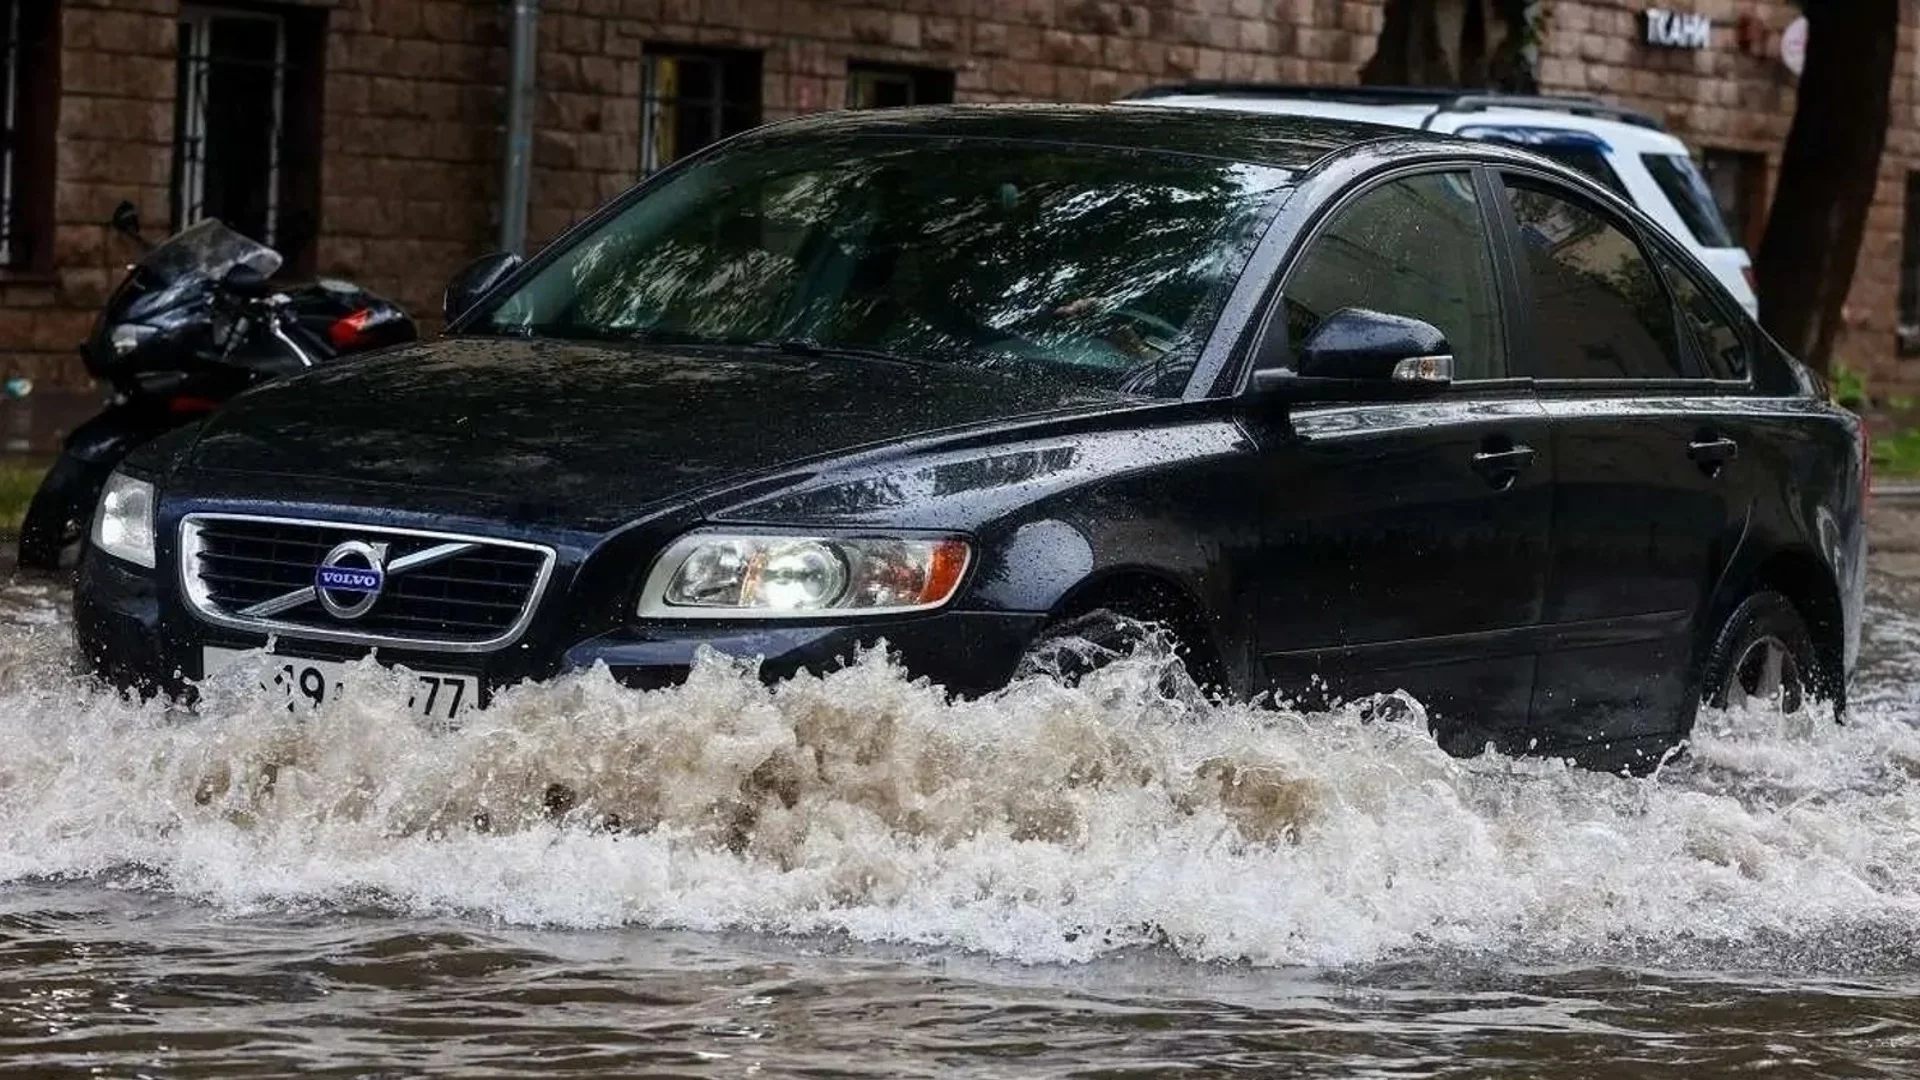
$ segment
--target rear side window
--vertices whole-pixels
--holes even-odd
[[[1713,248],[1728,248],[1736,246],[1727,229],[1711,189],[1690,158],[1684,154],[1642,154],[1645,166],[1695,238],[1703,246]]]
[[[1385,183],[1345,204],[1313,241],[1288,280],[1284,301],[1289,344],[1297,351],[1326,317],[1344,308],[1355,307],[1424,320],[1444,333],[1455,358],[1454,379],[1461,381],[1501,378],[1506,374],[1505,346],[1490,244],[1470,173],[1422,174]]]
[[[1714,300],[1711,292],[1690,273],[1662,254],[1655,257],[1673,292],[1685,323],[1712,377],[1720,379],[1741,380],[1747,378],[1749,367],[1748,343],[1735,321],[1728,316],[1721,304]]]
[[[1676,325],[1669,294],[1632,235],[1595,210],[1550,187],[1526,179],[1509,177],[1506,188],[1520,232],[1522,255],[1529,273],[1538,345],[1534,376],[1545,379],[1672,379],[1684,377]]]

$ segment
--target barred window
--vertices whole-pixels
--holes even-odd
[[[945,69],[855,61],[849,63],[847,107],[852,109],[897,107],[952,103],[954,99],[955,77],[953,72]]]
[[[51,271],[55,137],[59,88],[59,6],[51,0],[0,0],[0,32],[5,34],[0,49],[0,265],[16,270]]]
[[[761,55],[754,50],[696,49],[667,45],[647,45],[643,57],[641,173],[654,171],[715,141],[758,125],[761,113]]]
[[[301,8],[185,7],[178,21],[177,89],[173,176],[173,225],[177,229],[207,217],[218,218],[240,232],[277,249],[293,269],[310,266],[318,211],[320,59],[324,51],[324,10]]]

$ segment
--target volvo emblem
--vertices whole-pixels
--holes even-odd
[[[379,599],[385,580],[386,572],[384,566],[388,545],[351,540],[339,544],[329,551],[315,571],[313,589],[325,610],[338,619],[350,621],[364,616]]]

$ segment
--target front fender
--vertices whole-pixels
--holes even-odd
[[[1251,526],[1253,514],[1230,479],[1233,464],[1252,451],[1251,443],[1232,419],[1187,412],[1173,422],[1150,427],[1022,432],[1019,440],[936,448],[806,476],[783,491],[712,513],[712,520],[755,526],[962,532],[975,538],[980,554],[961,604],[977,610],[1046,612],[1092,577],[1134,567],[1180,584],[1206,605],[1225,547],[1247,541],[1233,523]]]

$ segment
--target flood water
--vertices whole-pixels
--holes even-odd
[[[1151,661],[1122,666],[1077,691],[1024,683],[991,700],[953,705],[873,658],[847,671],[770,690],[718,660],[681,689],[637,694],[592,673],[510,692],[456,731],[426,730],[404,716],[404,686],[371,667],[351,675],[346,698],[297,719],[250,692],[244,671],[214,685],[192,721],[88,691],[65,674],[68,630],[56,588],[17,584],[0,597],[0,1076],[1138,1075],[1172,1073],[1326,1076],[1905,1076],[1920,1071],[1920,624],[1913,581],[1877,576],[1853,722],[1800,729],[1773,718],[1717,717],[1691,753],[1647,780],[1595,775],[1540,761],[1448,758],[1413,724],[1186,705],[1157,696]]]

